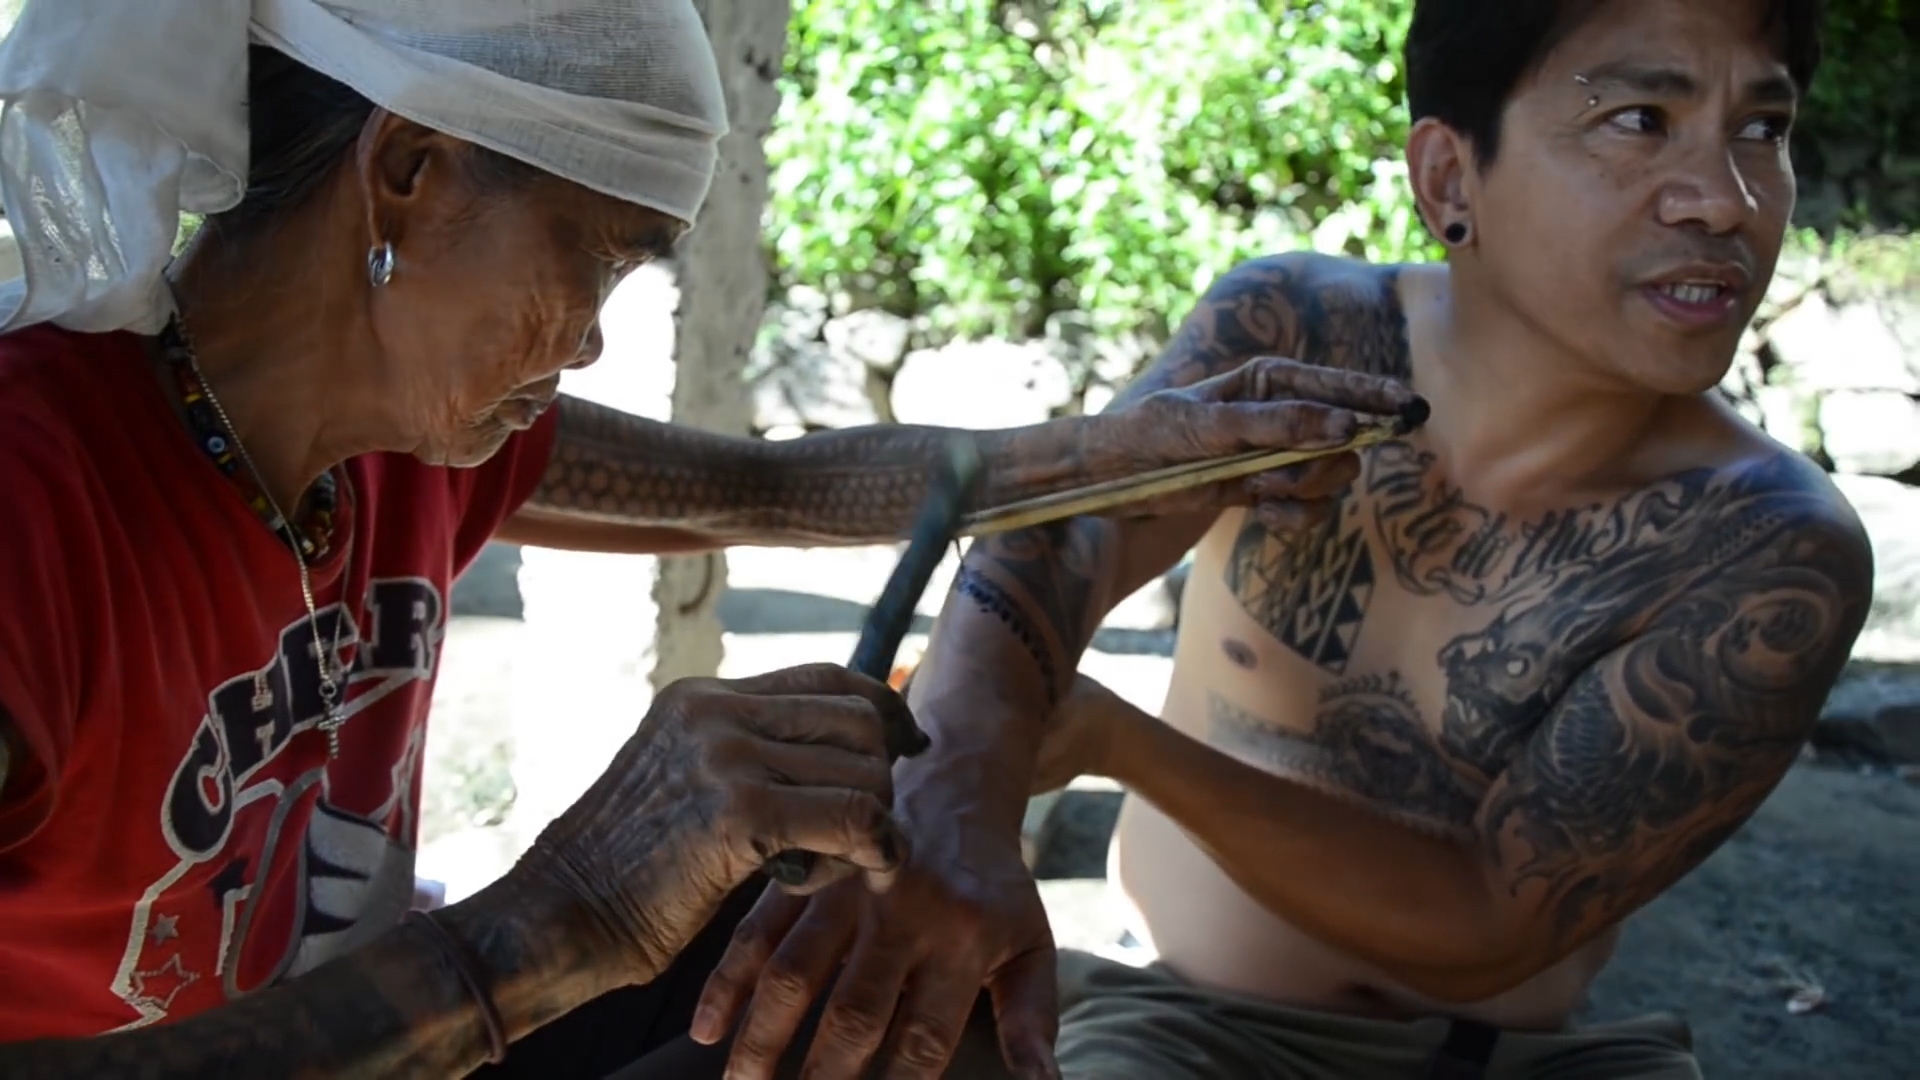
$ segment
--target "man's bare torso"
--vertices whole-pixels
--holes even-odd
[[[1528,497],[1525,505],[1499,505],[1451,470],[1422,434],[1372,450],[1332,521],[1296,534],[1274,534],[1243,512],[1224,516],[1200,543],[1185,594],[1173,682],[1162,715],[1166,722],[1246,762],[1343,796],[1411,827],[1472,843],[1483,796],[1581,670],[1688,594],[1690,583],[1767,529],[1751,510],[1758,490],[1799,483],[1808,469],[1709,401],[1682,402],[1651,430],[1645,454],[1623,465],[1616,484]],[[1298,931],[1254,901],[1180,829],[1140,799],[1128,799],[1116,840],[1116,870],[1144,933],[1170,968],[1199,984],[1317,1009],[1378,1015],[1465,1014],[1508,1027],[1552,1027],[1562,1023],[1614,949],[1610,931],[1520,987],[1467,1009],[1428,1002],[1366,965]],[[1648,776],[1646,798],[1627,804],[1554,806],[1548,814],[1572,834],[1631,830],[1642,815],[1657,815],[1666,784],[1685,786],[1686,777]],[[1375,270],[1383,284],[1375,320],[1399,319],[1396,300],[1417,311],[1421,291],[1444,286],[1444,278]],[[1343,320],[1366,319],[1354,295],[1331,307]],[[1423,335],[1416,319],[1399,347],[1417,356]]]

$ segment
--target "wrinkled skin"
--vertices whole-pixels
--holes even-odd
[[[170,274],[199,360],[276,497],[289,507],[322,471],[340,460],[377,450],[410,453],[429,463],[468,467],[483,462],[555,400],[560,372],[594,363],[603,345],[597,321],[602,303],[627,271],[667,251],[687,224],[482,152],[467,143],[376,108],[353,151],[295,211],[261,229],[230,231],[213,218]],[[370,287],[368,255],[382,243],[393,248],[393,272],[385,286]]]
[[[606,933],[604,962],[631,972],[660,972],[711,918],[722,900],[777,852],[796,848],[825,854],[798,893],[812,892],[858,870],[867,888],[885,890],[906,854],[906,839],[889,812],[893,789],[880,716],[910,723],[904,702],[889,688],[835,665],[817,664],[735,681],[688,679],[671,684],[658,696],[642,725],[583,797],[544,831],[513,873],[553,886],[572,897]]]

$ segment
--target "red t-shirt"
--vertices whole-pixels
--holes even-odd
[[[312,632],[293,558],[200,450],[166,401],[140,338],[35,328],[0,337],[0,700],[29,751],[16,755],[0,806],[0,1041],[93,1034],[190,1015],[310,968],[390,928],[410,903],[424,732],[452,581],[539,482],[555,436],[551,414],[478,469],[432,468],[404,455],[375,454],[348,461],[334,554],[313,570],[321,637],[348,665],[339,758],[329,766]]]

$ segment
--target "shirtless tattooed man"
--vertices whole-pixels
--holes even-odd
[[[1264,355],[1401,378],[1432,403],[1432,420],[1414,436],[1314,468],[1328,498],[1309,514],[1071,523],[975,545],[911,693],[936,750],[898,771],[897,800],[915,840],[912,864],[887,897],[839,891],[762,902],[709,987],[710,1038],[744,1015],[732,1052],[741,1076],[759,1077],[845,957],[811,1053],[823,1076],[848,1078],[883,1040],[905,1047],[887,1077],[940,1076],[980,984],[988,990],[1007,1060],[1021,1076],[1045,1076],[1058,1007],[1058,1068],[1068,1078],[1680,1078],[1700,1075],[1682,1040],[1649,1026],[1578,1031],[1568,1019],[1609,957],[1621,922],[1699,864],[1751,815],[1793,761],[1864,620],[1872,585],[1871,551],[1854,514],[1817,468],[1739,419],[1714,393],[1769,282],[1796,194],[1786,135],[1818,57],[1814,0],[1418,0],[1408,43],[1409,171],[1424,219],[1449,250],[1442,265],[1379,266],[1308,254],[1259,258],[1220,277],[1131,395],[1192,382]],[[1117,877],[1160,961],[1142,969],[1054,952],[1033,883],[1018,866],[1017,832],[1025,797],[1083,772],[1117,777],[1130,791],[1116,839]],[[1072,674],[1103,613],[1197,545],[1169,694],[1157,720]]]

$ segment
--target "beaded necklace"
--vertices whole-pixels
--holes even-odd
[[[318,724],[327,737],[329,761],[339,756],[339,730],[346,720],[341,699],[343,668],[339,656],[345,617],[336,622],[331,650],[322,643],[309,563],[325,557],[333,542],[338,486],[331,469],[320,478],[309,501],[312,521],[304,530],[291,521],[265,489],[258,470],[239,439],[225,411],[200,372],[191,344],[177,317],[168,323],[158,339],[161,355],[174,375],[196,441],[218,468],[236,484],[258,517],[289,546],[298,567],[301,592],[311,628],[324,714]],[[272,698],[263,679],[255,687],[256,708]]]
[[[338,494],[338,482],[330,469],[316,483],[309,501],[310,510],[304,528],[285,517],[247,466],[237,438],[230,429],[198,369],[193,352],[177,319],[170,320],[159,336],[159,348],[176,383],[195,441],[221,472],[235,484],[250,507],[270,529],[309,563],[322,561],[330,551],[334,536]]]

